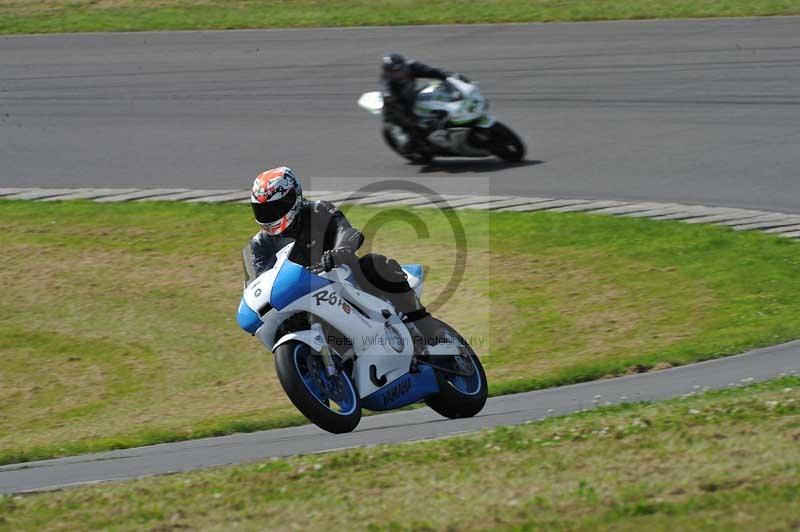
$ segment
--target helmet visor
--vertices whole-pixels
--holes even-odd
[[[268,224],[276,222],[286,215],[295,205],[297,197],[296,190],[292,189],[285,195],[279,199],[262,203],[251,203],[256,221],[262,224]]]

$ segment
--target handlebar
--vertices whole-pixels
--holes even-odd
[[[316,275],[318,275],[325,272],[324,268],[322,267],[320,263],[316,263],[318,264],[312,265],[307,267],[308,271],[315,274]]]
[[[358,260],[354,252],[352,252],[345,248],[334,248],[332,251],[336,252],[336,259],[334,268],[344,265],[349,265],[349,262]],[[318,275],[326,271],[325,270],[321,260],[315,264],[308,266],[307,269],[314,274]],[[345,256],[347,260],[340,260]]]

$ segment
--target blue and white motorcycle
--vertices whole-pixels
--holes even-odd
[[[359,423],[363,408],[375,411],[392,410],[423,401],[441,415],[451,418],[472,417],[483,408],[487,397],[487,381],[482,365],[473,350],[459,333],[441,321],[442,337],[421,356],[416,355],[412,335],[417,332],[412,324],[407,324],[389,302],[360,290],[352,281],[352,270],[345,264],[326,273],[312,271],[290,260],[293,243],[280,250],[273,267],[256,278],[245,287],[238,311],[237,321],[241,328],[259,338],[274,354],[277,375],[289,399],[308,419],[323,429],[335,433],[351,432]],[[423,272],[421,265],[403,265],[411,286],[421,297]]]

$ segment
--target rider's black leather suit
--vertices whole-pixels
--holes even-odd
[[[261,231],[253,237],[243,251],[243,262],[248,283],[275,264],[277,252],[291,242],[296,242],[289,259],[306,267],[317,265],[325,251],[337,249],[345,250],[344,256],[355,253],[363,243],[364,238],[360,231],[352,227],[342,212],[328,201],[304,201],[294,222],[280,235],[270,236]],[[347,262],[353,271],[355,281],[362,290],[387,299],[401,312],[405,314],[407,321],[415,321],[429,316],[409,285],[405,274],[397,261],[375,253],[368,253],[359,259]]]
[[[420,128],[420,119],[414,114],[413,109],[417,93],[415,79],[426,78],[443,80],[450,76],[449,72],[415,61],[410,61],[407,65],[410,78],[399,81],[394,81],[382,76],[381,81],[381,88],[383,99],[383,118],[385,123],[397,125],[403,128],[411,139],[409,146],[400,146],[400,151],[408,151],[420,144],[429,132]]]

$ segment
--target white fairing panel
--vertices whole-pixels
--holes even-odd
[[[322,334],[314,330],[306,330],[304,331],[299,331],[291,333],[285,335],[277,341],[271,350],[275,352],[280,345],[293,340],[299,341],[309,346],[316,351],[319,352],[324,344],[324,339]]]
[[[294,245],[295,244],[291,244],[278,251],[275,264],[271,269],[264,272],[245,288],[243,295],[244,300],[250,308],[257,311],[269,303],[272,286],[281,267],[288,257]]]
[[[486,99],[481,95],[477,85],[464,82],[456,78],[451,77],[444,82],[433,82],[424,87],[418,94],[415,106],[415,113],[421,117],[436,116],[442,112],[446,113],[451,123],[455,125],[471,123],[485,116],[488,109]]]
[[[295,313],[309,313],[330,324],[353,341],[352,350],[357,357],[353,372],[353,379],[361,397],[365,397],[380,388],[373,380],[371,373],[385,385],[405,375],[409,370],[414,348],[410,333],[390,303],[359,290],[346,280],[351,272],[347,267],[334,268],[330,273],[316,275],[309,273],[304,277],[299,289],[292,291],[293,300],[274,300],[273,286],[286,287],[282,283],[287,282],[281,269],[297,272],[297,265],[287,262],[293,244],[280,251],[274,267],[261,275],[244,290],[244,300],[253,311],[265,312],[259,316],[264,324],[256,331],[256,335],[268,349],[272,350],[285,341],[294,340],[302,341],[316,350],[322,345],[317,331],[298,331],[279,339],[275,335],[281,323]]]
[[[363,93],[358,101],[358,105],[372,114],[380,114],[383,107],[383,98],[381,93],[377,91]]]
[[[418,272],[409,268],[403,267],[403,269],[406,274],[407,280],[411,289],[412,289],[420,300],[422,298],[423,280],[421,270]]]

